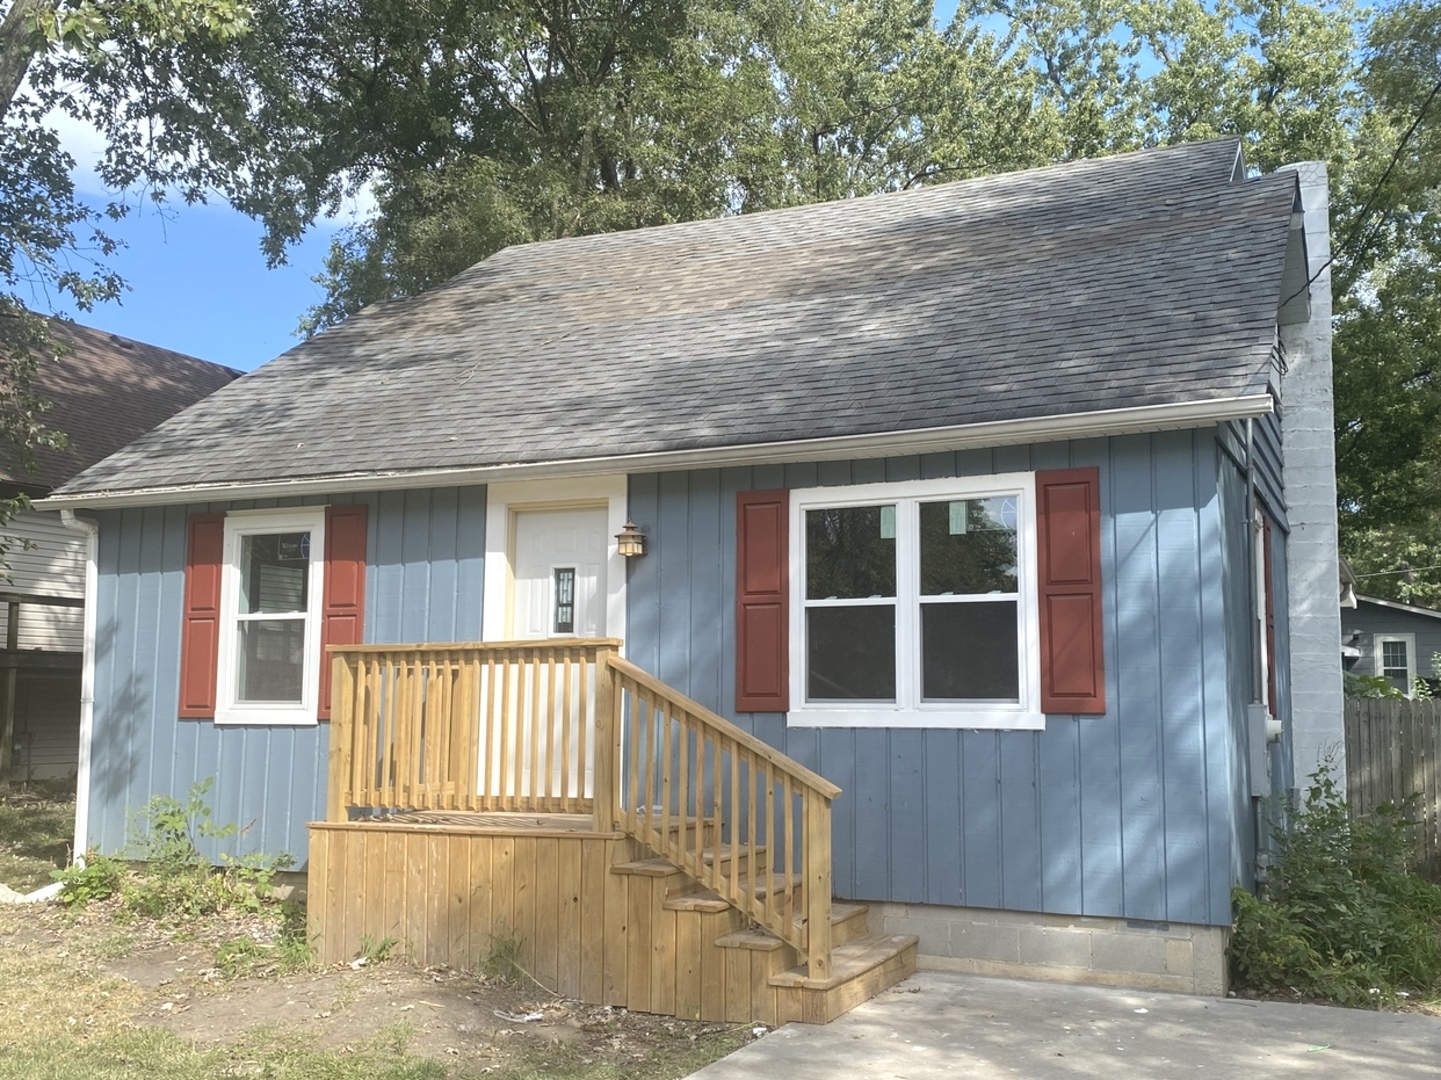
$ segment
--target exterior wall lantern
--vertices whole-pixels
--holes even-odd
[[[645,554],[645,535],[637,527],[633,521],[628,518],[623,530],[616,535],[618,555],[627,558],[639,557]]]

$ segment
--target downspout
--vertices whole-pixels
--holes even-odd
[[[86,538],[85,584],[84,591],[81,702],[75,821],[72,857],[82,863],[89,846],[88,828],[91,770],[91,747],[93,727],[98,584],[98,524],[92,520],[78,517],[73,510],[61,509],[60,514],[61,524],[66,528],[83,534]]]
[[[1248,595],[1249,599],[1248,622],[1254,625],[1260,600],[1258,585],[1262,568],[1257,564],[1255,534],[1257,528],[1256,517],[1256,478],[1254,458],[1254,420],[1248,417],[1245,421],[1245,459],[1247,562]],[[1265,675],[1263,669],[1261,639],[1258,634],[1256,642],[1251,651],[1252,687],[1252,704],[1258,704],[1263,702]]]

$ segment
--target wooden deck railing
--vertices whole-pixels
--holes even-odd
[[[808,960],[812,978],[830,977],[831,803],[839,788],[620,657],[617,640],[568,640],[436,645],[333,647],[333,698],[327,815],[330,821],[345,821],[352,811],[440,810],[593,813],[597,830],[623,829],[798,950]]]
[[[343,821],[351,808],[382,811],[427,810],[589,813],[595,808],[594,744],[603,727],[608,734],[611,694],[596,695],[598,676],[619,643],[608,639],[556,642],[511,642],[458,645],[333,646],[333,693],[328,818]]]

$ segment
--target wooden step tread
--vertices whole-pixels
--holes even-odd
[[[732,932],[716,939],[715,946],[723,948],[742,948],[760,951],[772,951],[786,944],[779,936],[758,926],[753,926],[746,929]],[[867,905],[832,902],[830,922],[835,926],[868,910]],[[842,949],[851,943],[833,946],[833,956]],[[804,919],[797,915],[795,922],[798,928]],[[717,902],[725,902],[716,897]]]
[[[708,889],[703,889],[668,897],[663,906],[665,910],[719,913],[732,909],[730,904]]]
[[[754,849],[745,844],[734,847],[729,844],[723,844],[719,849],[708,847],[702,850],[702,860],[708,864],[714,863],[718,858],[722,861],[727,861],[733,858],[743,860],[749,856],[754,856],[758,858],[764,854],[766,850],[765,845],[757,845]]]
[[[616,864],[610,868],[613,873],[657,877],[667,877],[675,873],[688,873],[666,857],[653,857],[645,859]],[[733,858],[731,845],[722,845],[718,854],[715,848],[702,849],[702,857],[705,865],[713,865],[717,859],[723,862],[729,862]],[[744,863],[751,850],[743,845],[736,850],[736,856]],[[778,887],[784,886],[782,878],[778,873],[775,878]],[[764,848],[758,846],[754,851],[757,856],[763,854]],[[763,888],[760,895],[765,895]],[[799,876],[795,880],[799,882]]]
[[[682,874],[679,869],[667,859],[657,857],[615,864],[610,867],[610,873],[622,875],[633,875],[662,878]]]
[[[769,984],[775,987],[796,987],[815,990],[828,990],[857,978],[917,945],[919,939],[914,935],[870,935],[832,949],[831,959],[832,973],[828,979],[813,979],[809,975],[807,966],[803,965],[770,977]]]
[[[726,948],[747,949],[757,951],[773,951],[784,947],[786,943],[777,936],[759,927],[750,927],[720,936],[714,941],[715,947]]]

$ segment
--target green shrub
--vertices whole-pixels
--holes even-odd
[[[1417,876],[1409,867],[1409,805],[1380,807],[1373,813],[1353,817],[1348,803],[1341,797],[1326,766],[1312,776],[1306,804],[1291,809],[1289,829],[1276,829],[1277,861],[1259,899],[1239,889],[1234,893],[1235,923],[1231,949],[1232,975],[1239,986],[1266,992],[1292,992],[1352,1005],[1393,1002],[1398,992],[1431,996],[1441,990],[1441,888]]]
[[[94,901],[106,900],[120,892],[124,884],[126,874],[124,865],[97,852],[91,852],[84,859],[62,870],[55,870],[52,876],[62,884],[56,900],[69,908],[80,908]]]
[[[55,875],[63,884],[60,900],[72,908],[120,894],[126,912],[150,918],[207,916],[224,910],[238,909],[257,913],[276,902],[275,874],[294,864],[289,854],[234,856],[222,855],[223,870],[217,870],[199,848],[198,839],[226,839],[240,832],[234,824],[215,825],[206,797],[213,782],[209,779],[192,785],[184,801],[167,795],[155,795],[131,819],[125,852],[139,864],[133,873],[120,862],[92,854],[84,867],[74,867]]]

